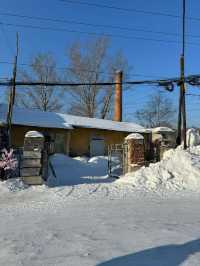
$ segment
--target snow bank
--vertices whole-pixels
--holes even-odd
[[[133,185],[138,189],[155,190],[200,190],[200,146],[190,148],[190,150],[185,151],[180,147],[174,150],[170,150],[165,153],[163,160],[157,163],[152,164],[148,167],[143,167],[136,172],[130,173],[115,182],[119,183],[117,184],[129,183]]]
[[[84,158],[78,157],[72,158],[68,156],[61,154],[56,154],[50,157],[50,161],[56,175],[56,178],[51,172],[46,185],[51,186],[55,186],[76,185],[90,183],[97,183],[101,181],[107,179],[107,169],[108,161],[107,157],[101,156],[93,157],[89,159],[86,157],[82,157]]]
[[[187,145],[188,147],[192,146],[196,146],[200,144],[200,137],[199,133],[197,129],[191,128],[192,129],[188,129],[187,132]]]

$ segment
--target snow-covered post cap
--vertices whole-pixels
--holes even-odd
[[[43,150],[44,146],[44,135],[41,133],[37,131],[29,131],[25,134],[24,143],[24,151],[37,151],[41,152]]]
[[[29,131],[25,134],[25,138],[44,138],[44,135],[41,133],[37,131]]]
[[[125,139],[126,140],[136,139],[139,140],[143,140],[144,138],[141,134],[137,133],[132,133],[128,135]]]
[[[176,131],[171,128],[167,127],[155,127],[157,128],[153,128],[151,129],[152,133],[166,133],[167,132],[168,133],[172,133]]]

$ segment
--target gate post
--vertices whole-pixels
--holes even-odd
[[[145,154],[144,141],[144,137],[140,134],[136,133],[132,133],[125,138],[125,140],[128,146],[128,172],[134,171],[136,170],[145,164]]]
[[[44,136],[40,132],[34,131],[30,131],[25,134],[24,144],[23,157],[21,165],[21,175],[22,179],[26,184],[33,185],[39,185],[43,184],[42,171],[42,152],[44,148]]]

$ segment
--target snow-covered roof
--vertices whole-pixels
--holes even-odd
[[[84,117],[58,113],[52,112],[44,112],[39,110],[21,109],[23,108],[14,107],[13,115],[13,119],[12,123],[16,125],[23,125],[39,127],[56,128],[71,129],[75,127],[92,128],[109,130],[125,132],[135,132],[142,133],[147,132],[145,128],[135,123],[125,122],[118,122],[110,120],[91,118]],[[0,104],[0,123],[6,123],[6,118],[7,106],[4,104]]]
[[[20,125],[37,127],[52,128],[57,128],[72,129],[73,127],[62,118],[61,114],[53,113],[55,112],[45,112],[37,110],[24,109],[16,107],[14,107],[13,114],[12,123],[16,125]],[[0,122],[2,123],[6,123],[7,107],[8,106],[4,104],[0,104]]]
[[[150,130],[154,133],[163,133],[161,132],[165,133],[163,132],[169,132],[170,133],[174,132],[174,130],[168,127],[155,127],[157,128],[153,128]]]

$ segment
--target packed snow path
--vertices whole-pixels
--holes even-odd
[[[13,266],[19,265],[40,266],[52,265],[75,266],[136,266],[180,266],[198,266],[200,259],[200,235],[199,230],[200,224],[199,203],[200,197],[196,194],[190,194],[183,196],[177,194],[173,197],[164,199],[155,194],[138,196],[126,192],[122,198],[107,197],[103,194],[97,198],[88,196],[83,198],[59,198],[54,189],[39,188],[29,189],[24,191],[4,193],[0,198],[0,265]]]

